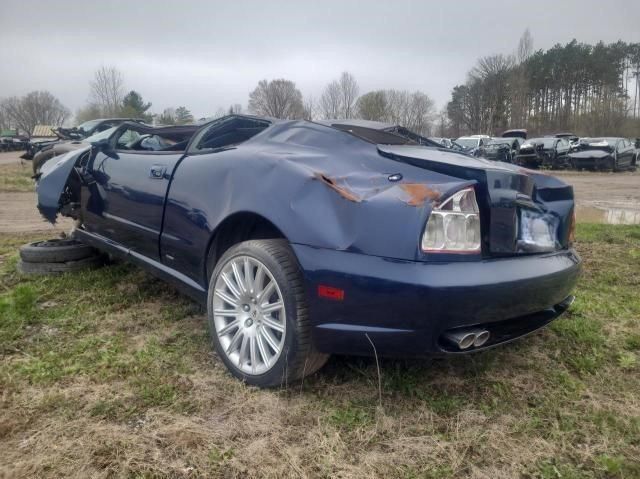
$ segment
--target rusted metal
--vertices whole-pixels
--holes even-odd
[[[408,205],[417,207],[424,205],[425,201],[437,202],[441,196],[440,192],[431,188],[424,184],[415,184],[405,183],[398,186],[408,195],[408,198],[403,199]]]
[[[350,201],[356,202],[358,203],[362,201],[362,198],[353,192],[344,185],[339,185],[338,182],[339,180],[331,178],[321,173],[316,172],[314,177],[322,182],[334,190],[344,198]]]

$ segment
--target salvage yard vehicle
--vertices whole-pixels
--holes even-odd
[[[562,168],[569,165],[569,160],[568,156],[571,147],[569,141],[563,137],[559,138],[553,137],[543,137],[528,140],[520,146],[520,150],[516,158],[516,163],[522,166],[533,168]]]
[[[581,138],[578,144],[569,155],[569,160],[573,168],[580,169],[584,168],[595,169],[606,169],[616,171],[623,169],[634,169],[637,165],[637,158],[635,146],[630,140],[623,138],[605,137],[607,138]]]
[[[128,136],[124,136],[120,138],[120,142],[140,140],[140,150],[151,151],[161,150],[167,146],[173,146],[172,141],[186,141],[197,128],[197,126],[188,125],[163,127],[152,127],[141,123],[130,124],[128,131]],[[38,153],[34,158],[32,163],[34,175],[36,175],[40,172],[42,165],[51,159],[66,153],[86,147],[93,143],[110,138],[115,132],[118,127],[115,126],[95,134],[83,140],[60,142]]]
[[[462,146],[469,155],[475,156],[479,156],[482,148],[491,138],[491,137],[484,135],[472,135],[470,136],[457,138],[454,142],[455,143]]]
[[[493,138],[487,141],[485,145],[480,150],[480,156],[487,159],[495,161],[500,161],[509,163],[513,163],[516,157],[519,152],[522,139],[518,137],[505,137],[503,138]]]
[[[506,343],[547,325],[569,308],[581,261],[573,249],[574,207],[572,187],[549,175],[419,144],[405,136],[385,131],[389,125],[351,120],[315,122],[232,115],[202,125],[183,139],[161,149],[144,149],[144,139],[121,139],[141,127],[126,122],[109,137],[44,164],[37,186],[40,213],[53,222],[59,213],[76,219],[74,239],[146,268],[206,305],[212,344],[231,373],[249,384],[264,387],[282,385],[319,370],[331,353],[398,356],[469,353]]]
[[[45,153],[46,159],[50,158],[58,155],[51,155],[49,150],[62,142],[73,141],[79,141],[123,123],[126,122],[137,122],[143,124],[143,120],[130,118],[111,118],[107,119],[102,119],[90,120],[72,128],[66,128],[60,127],[51,129],[57,137],[44,139],[38,138],[30,141],[26,148],[26,152],[20,158],[30,160],[37,160],[36,163],[43,164],[42,158],[38,159],[36,158],[39,153]],[[38,171],[35,165],[33,168],[35,174]]]
[[[449,138],[437,137],[431,137],[430,140],[440,144],[441,145],[446,148],[451,148],[453,147],[453,143]]]
[[[60,127],[55,129],[56,134],[63,139],[73,139],[75,140],[87,138],[91,136],[126,122],[133,122],[144,123],[144,120],[132,118],[107,118],[105,119],[95,119],[84,122],[76,127],[70,128],[66,128]]]

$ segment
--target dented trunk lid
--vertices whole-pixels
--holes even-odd
[[[551,227],[556,244],[554,250],[568,248],[570,231],[572,227],[574,202],[573,190],[571,186],[551,176],[534,172],[511,164],[491,161],[462,154],[415,146],[378,145],[379,153],[388,158],[415,166],[462,179],[476,181],[476,194],[481,211],[481,218],[485,251],[490,255],[508,255],[540,252],[534,246],[523,240],[523,231],[531,222],[540,220]]]

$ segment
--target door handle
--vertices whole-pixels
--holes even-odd
[[[162,165],[152,165],[150,169],[150,178],[153,179],[163,179],[165,175],[166,170],[166,166]]]

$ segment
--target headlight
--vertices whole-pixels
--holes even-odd
[[[457,192],[432,211],[428,219],[422,238],[421,247],[424,252],[433,253],[475,253],[480,251],[481,244],[479,211],[473,187]]]

